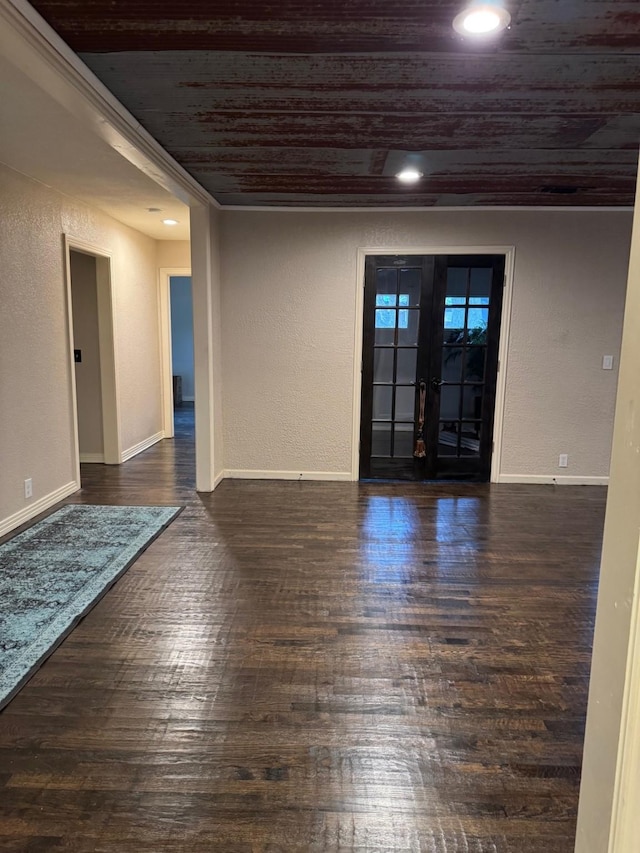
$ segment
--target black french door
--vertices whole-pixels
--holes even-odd
[[[482,255],[443,255],[435,256],[368,256],[365,267],[365,282],[360,461],[360,478],[425,480],[442,478],[485,480],[490,478],[500,325],[504,278],[504,256]]]

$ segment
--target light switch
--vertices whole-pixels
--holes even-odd
[[[610,355],[603,356],[602,367],[603,370],[613,370],[613,363],[614,357]]]

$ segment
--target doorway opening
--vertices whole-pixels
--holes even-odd
[[[193,437],[195,428],[195,413],[194,409],[195,397],[194,371],[193,315],[192,284],[190,276],[178,276],[170,275],[169,279],[170,299],[171,349],[174,435],[180,437]]]
[[[505,273],[505,255],[475,255],[445,254],[440,255],[366,256],[362,368],[360,457],[360,478],[421,480],[450,479],[485,481],[490,479],[500,331]]]
[[[193,439],[195,435],[195,394],[193,304],[191,269],[161,269],[159,298],[162,353],[163,427],[165,438],[175,437]]]
[[[72,377],[73,425],[77,482],[80,483],[80,462],[91,463],[117,464],[121,463],[111,278],[111,258],[97,249],[74,239],[65,239],[67,283],[68,327]]]

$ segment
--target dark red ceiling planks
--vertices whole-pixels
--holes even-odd
[[[451,28],[452,19],[466,4],[452,0],[324,0],[320,3],[305,0],[169,0],[40,0],[33,4],[77,52],[108,52],[142,50],[196,50],[311,53],[426,51],[449,51],[462,41]],[[563,52],[575,50],[637,50],[640,25],[640,9],[636,0],[507,0],[506,5],[514,19],[512,29],[502,37],[504,48],[535,52]]]
[[[506,205],[633,205],[640,126],[640,3],[636,0],[504,0],[512,16],[512,28],[481,47],[459,37],[450,25],[463,0],[336,0],[271,0],[185,0],[179,3],[155,0],[36,0],[35,7],[158,141],[223,204],[363,206]],[[408,190],[393,179],[393,170],[405,155],[418,156],[426,174],[419,186]]]

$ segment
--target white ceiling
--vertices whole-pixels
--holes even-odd
[[[0,56],[0,162],[52,188],[101,210],[123,223],[157,240],[189,240],[189,208],[133,165],[71,113],[40,89],[38,85],[4,58]],[[176,219],[180,223],[173,227],[162,225],[162,218]],[[161,212],[148,212],[153,207],[160,208]]]

